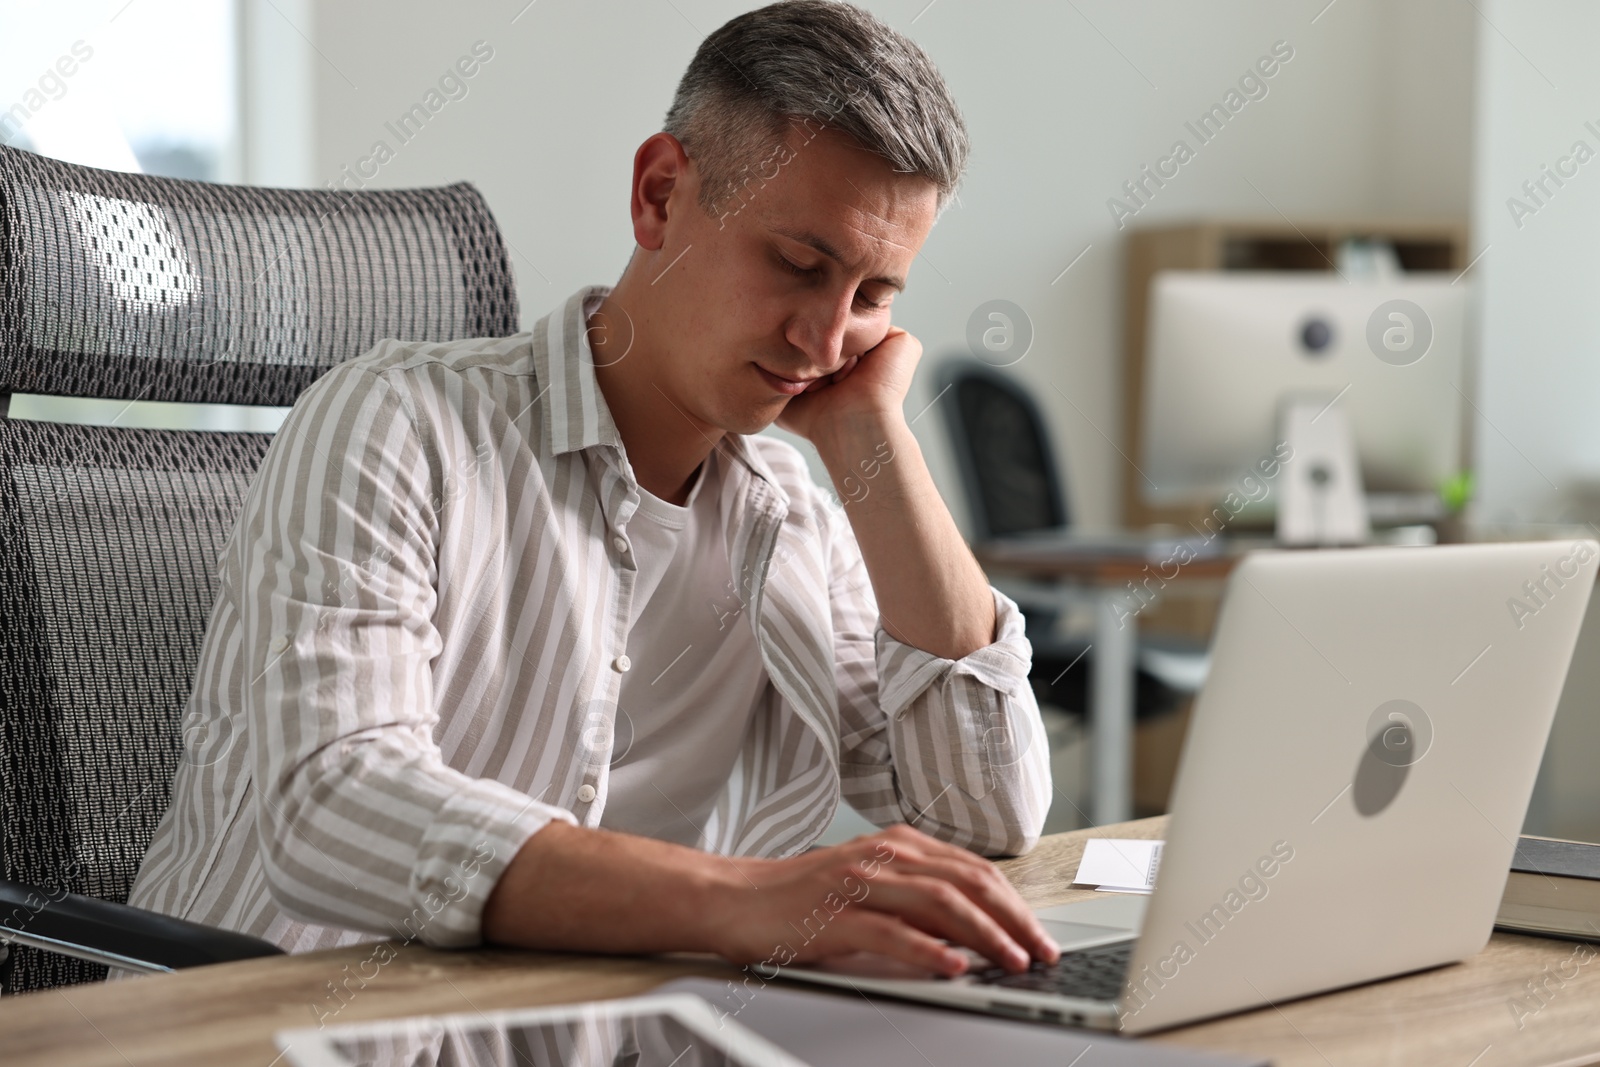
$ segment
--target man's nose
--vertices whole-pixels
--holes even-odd
[[[850,296],[826,302],[819,301],[791,319],[788,340],[809,357],[819,373],[830,373],[840,368],[844,361],[843,351],[849,324]]]

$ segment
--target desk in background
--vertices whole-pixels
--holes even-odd
[[[1169,1031],[1146,1040],[1270,1057],[1280,1067],[1391,1063],[1478,1067],[1600,1062],[1600,966],[1571,966],[1572,943],[1496,933],[1485,952],[1464,963]],[[0,1001],[0,1049],[9,1067],[76,1065],[99,1067],[215,1065],[263,1067],[282,1063],[272,1037],[279,1030],[316,1026],[314,1006],[333,1008],[329,984],[354,973],[372,974],[373,944],[309,954],[247,961],[113,983],[36,993]],[[350,994],[329,1024],[420,1014],[472,1012],[637,995],[684,974],[732,979],[743,976],[730,965],[709,957],[635,958],[545,954],[506,950],[442,952],[415,945],[391,945],[393,958]],[[1039,907],[1091,895],[1068,887],[1090,836],[1162,837],[1167,820],[1159,818],[1051,836],[1025,857],[1000,862],[1027,902]],[[1530,984],[1543,983],[1545,1007],[1517,1022],[1510,1006],[1529,996]]]
[[[1133,816],[1132,766],[1139,632],[1137,602],[1129,591],[1129,585],[1141,583],[1158,571],[1159,563],[1125,552],[1086,553],[1080,545],[1054,553],[1047,544],[989,542],[974,546],[975,555],[987,574],[1072,585],[1083,588],[1094,604],[1094,627],[1091,660],[1091,783],[1090,820],[1098,825],[1125,821]],[[1196,559],[1160,575],[1162,584],[1225,579],[1241,557],[1243,549]]]

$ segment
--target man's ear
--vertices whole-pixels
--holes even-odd
[[[663,132],[652,135],[637,150],[634,162],[631,202],[631,210],[635,239],[639,246],[651,251],[661,250],[665,242],[665,231],[671,211],[680,210],[693,201],[697,179],[693,172],[693,166],[680,142],[670,134]]]

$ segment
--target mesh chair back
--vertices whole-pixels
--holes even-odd
[[[214,570],[252,475],[266,451],[271,435],[158,431],[0,421],[0,830],[6,879],[124,902],[166,802],[181,749],[180,721],[215,591]],[[7,993],[98,979],[105,969],[63,956],[13,945],[2,988]]]
[[[1061,528],[1068,525],[1069,513],[1041,411],[1026,390],[1007,376],[981,363],[961,361],[946,366],[942,377],[952,396],[942,405],[970,508],[974,540],[979,541]]]
[[[100,171],[0,148],[0,240],[4,243],[5,286],[0,295],[0,391],[91,397],[286,406],[323,371],[387,338],[434,340],[506,335],[517,330],[516,299],[501,237],[479,194],[466,183],[438,189],[351,193],[243,188]]]
[[[351,194],[238,188],[95,171],[0,147],[0,401],[9,393],[287,406],[322,372],[386,337],[433,340],[506,335],[519,328],[511,274],[495,222],[472,187]],[[218,559],[271,435],[59,425],[0,417],[0,878],[124,902],[168,797],[182,745],[182,716],[215,595]],[[0,973],[0,993],[99,979],[105,968],[15,945]]]

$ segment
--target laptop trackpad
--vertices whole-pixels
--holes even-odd
[[[1142,895],[1121,894],[1038,909],[1034,912],[1049,934],[1065,951],[1134,936],[1141,927],[1148,898]]]

